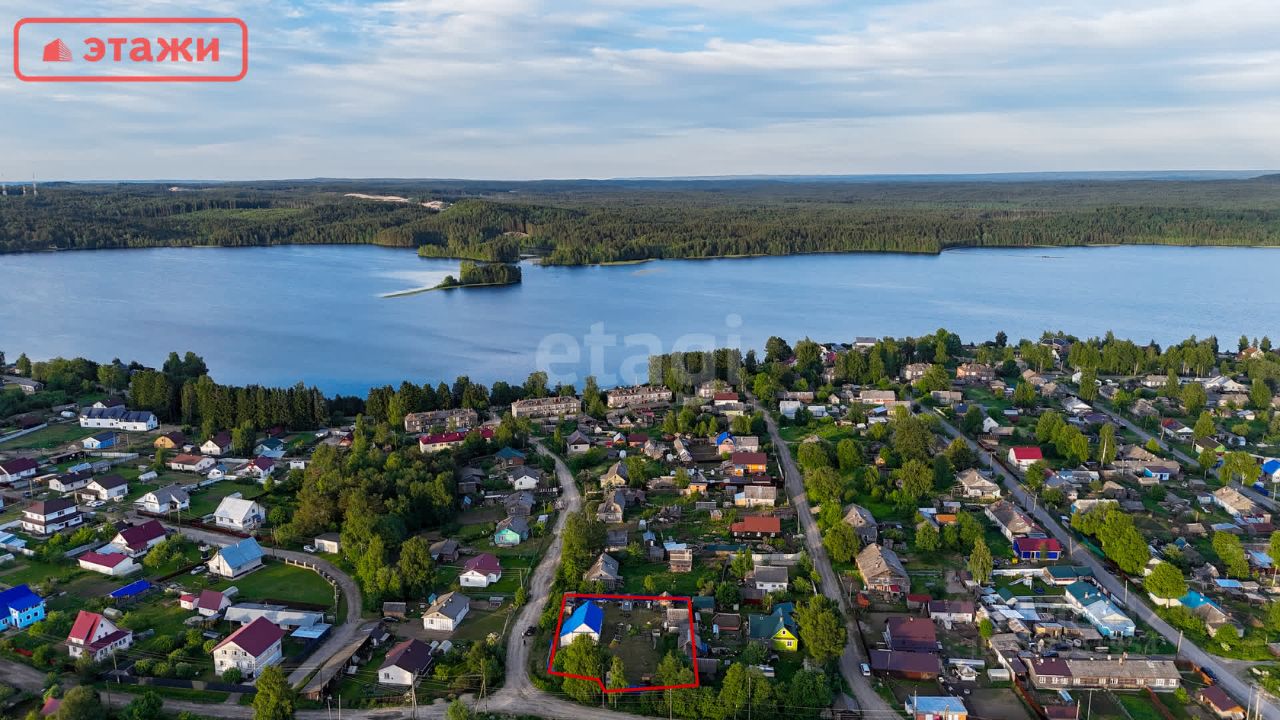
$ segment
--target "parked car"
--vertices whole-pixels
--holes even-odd
[[[316,549],[313,545],[304,545],[303,548],[304,551],[310,553],[315,553]]]
[[[860,666],[861,674],[865,677],[871,677],[871,669],[868,663],[861,663]]]
[[[194,576],[206,571],[207,569],[206,565],[201,564],[196,566],[191,570],[189,574]]]

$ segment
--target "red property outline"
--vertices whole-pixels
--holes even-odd
[[[604,693],[646,692],[673,689],[698,688],[700,684],[697,663],[697,638],[691,597],[668,596],[595,594],[563,593],[560,610],[547,667],[547,672],[552,675],[596,682]],[[694,679],[692,683],[673,685],[632,687],[617,689],[606,688],[602,678],[561,672],[553,670],[555,656],[558,649],[560,634],[564,620],[566,601],[570,599],[641,600],[675,603],[683,601],[688,606],[691,643],[690,647]]]
[[[22,18],[15,24],[13,32],[13,67],[15,76],[20,80],[28,82],[235,82],[245,78],[248,70],[248,27],[242,19],[230,17],[147,18],[129,17],[95,18],[75,17],[53,17],[49,18]],[[79,24],[229,24],[240,27],[242,40],[241,69],[238,75],[197,76],[185,75],[41,75],[33,76],[24,74],[20,69],[19,37],[21,28],[28,24],[38,25]]]

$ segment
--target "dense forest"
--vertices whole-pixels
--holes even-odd
[[[0,252],[196,245],[251,246],[282,244],[370,244],[414,248],[424,257],[452,257],[488,262],[512,262],[523,253],[538,255],[549,264],[581,264],[663,258],[857,251],[936,253],[950,247],[1109,244],[1280,245],[1280,183],[1276,175],[1246,180],[1069,180],[997,182],[966,181],[787,181],[776,180],[540,182],[514,183],[459,181],[314,181],[202,184],[180,187],[146,184],[49,184],[33,194],[0,197]],[[347,197],[351,192],[392,194],[403,202]]]

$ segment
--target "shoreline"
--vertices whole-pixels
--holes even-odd
[[[530,261],[542,267],[603,267],[636,265],[662,261],[697,261],[775,258],[818,255],[881,255],[936,256],[949,252],[984,250],[1040,250],[1086,248],[1151,247],[1205,249],[1233,249],[1280,250],[1280,243],[1273,245],[1243,244],[1192,244],[1169,242],[1140,242],[1118,243],[1103,243],[1002,245],[970,245],[960,244],[944,247],[936,251],[916,251],[861,249],[808,251],[773,253],[656,257],[627,260],[610,260],[581,264],[547,263],[544,255],[522,255],[514,264]],[[177,244],[134,247],[68,248],[51,248],[10,252],[0,251],[0,257],[26,255],[47,255],[67,253],[185,249],[197,250],[205,249],[246,250],[291,247],[365,247],[412,252],[421,260],[450,260],[486,263],[498,262],[462,256],[420,255],[415,247],[358,242],[354,243],[278,243],[262,245]],[[418,288],[414,292],[421,292],[428,288]]]

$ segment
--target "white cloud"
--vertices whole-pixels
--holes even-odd
[[[822,0],[658,0],[416,0],[253,3],[222,0],[201,10],[246,17],[251,32],[250,75],[244,82],[225,87],[36,87],[0,82],[2,103],[43,130],[5,153],[7,167],[56,168],[61,177],[239,177],[360,176],[557,177],[748,173],[915,172],[1280,166],[1274,127],[1280,4],[1253,0],[1021,3],[993,0],[937,0],[888,5]],[[77,2],[83,15],[104,15],[128,5],[136,14],[174,14],[174,2]]]

